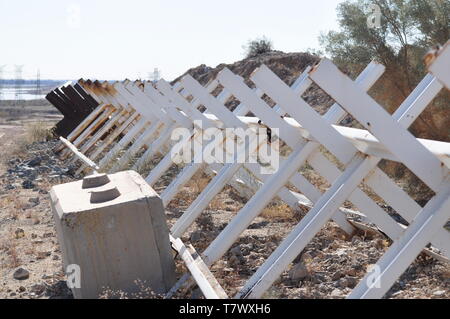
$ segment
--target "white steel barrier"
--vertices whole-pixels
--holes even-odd
[[[270,175],[260,173],[261,163],[249,161],[250,157],[256,157],[260,144],[253,144],[233,155],[235,160],[230,163],[205,163],[197,153],[161,194],[164,204],[168,204],[200,169],[207,171],[214,176],[171,229],[171,242],[189,269],[166,296],[171,297],[178,289],[197,283],[207,298],[224,298],[228,297],[208,268],[221,258],[276,195],[294,209],[303,204],[311,208],[308,212],[237,294],[235,298],[260,298],[327,222],[331,219],[350,235],[358,225],[347,220],[343,203],[348,200],[359,210],[358,214],[375,225],[393,240],[393,244],[350,294],[348,298],[381,298],[421,251],[447,262],[450,255],[450,232],[443,227],[450,217],[450,143],[419,139],[415,138],[407,129],[448,82],[448,74],[440,69],[450,63],[450,51],[448,43],[429,64],[430,71],[412,92],[391,116],[366,93],[382,74],[385,67],[373,62],[353,82],[330,61],[324,58],[317,66],[307,69],[290,88],[264,64],[252,73],[251,80],[257,88],[252,89],[239,77],[226,68],[205,88],[188,74],[173,87],[163,80],[154,85],[148,82],[131,82],[101,83],[81,80],[78,84],[100,104],[69,136],[68,140],[91,160],[99,160],[99,169],[119,170],[131,164],[137,170],[159,153],[163,157],[145,179],[152,186],[173,166],[173,156],[180,156],[183,146],[192,144],[201,151],[216,145],[223,147],[236,139],[236,135],[227,135],[203,146],[202,136],[209,129],[237,128],[255,130],[263,124],[276,134],[292,151],[287,158],[282,158],[278,168],[272,166]],[[199,256],[191,245],[186,246],[180,238],[228,183],[238,190],[243,178],[253,193],[248,202]],[[401,162],[426,184],[436,195],[422,208],[377,166],[381,158]],[[300,97],[314,82],[336,102],[322,117]],[[361,182],[369,187],[408,222],[408,226],[398,223],[359,188]],[[332,186],[323,193],[308,181],[299,171],[306,162]],[[352,115],[366,130],[336,126],[348,114]],[[174,146],[170,135],[177,128],[189,129],[190,135]],[[340,169],[319,151],[321,145],[332,153],[344,168]],[[240,102],[233,113],[223,105],[233,96]],[[277,104],[272,108],[262,98],[265,94]],[[286,188],[287,183],[295,186],[301,194]],[[430,244],[439,251],[440,255],[426,247]],[[273,152],[277,150],[271,143],[267,143]],[[88,167],[81,165],[80,174]],[[199,106],[207,110],[200,113]],[[255,117],[246,116],[251,111]],[[238,163],[237,158],[246,159]]]

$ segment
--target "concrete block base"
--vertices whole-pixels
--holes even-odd
[[[75,298],[98,298],[105,288],[130,293],[137,292],[136,280],[142,281],[156,293],[166,293],[175,283],[175,268],[164,209],[161,199],[139,174],[130,170],[98,178],[98,183],[90,177],[89,182],[80,181],[53,187],[51,191],[52,207],[65,268],[70,265],[78,265],[80,270],[80,284],[78,288],[72,288]]]

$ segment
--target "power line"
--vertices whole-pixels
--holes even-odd
[[[0,98],[2,97],[3,93],[3,77],[4,71],[7,65],[1,65],[0,68]]]
[[[161,71],[157,68],[155,68],[153,72],[149,74],[150,81],[154,82],[154,83],[160,80],[161,78]]]
[[[36,96],[39,96],[41,93],[41,78],[40,69],[37,70],[36,85]]]
[[[21,97],[22,78],[23,71],[24,65],[15,65],[15,104],[17,107],[20,103],[21,99],[22,95]]]

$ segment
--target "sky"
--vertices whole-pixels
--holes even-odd
[[[34,79],[39,68],[42,79],[59,79],[74,80],[80,78],[87,78],[113,80],[145,78],[157,67],[165,79],[172,80],[190,68],[202,64],[214,67],[221,63],[231,63],[245,58],[243,46],[251,39],[265,36],[272,40],[275,49],[287,52],[302,52],[309,48],[319,48],[318,35],[337,28],[336,6],[343,0],[228,0],[224,1],[208,0],[89,0],[0,0],[0,66],[7,65],[2,78],[14,78],[15,65],[23,65],[23,78]]]

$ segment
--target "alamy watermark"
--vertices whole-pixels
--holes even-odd
[[[193,163],[199,164],[203,163],[210,164],[218,163],[223,164],[232,164],[236,163],[243,164],[260,164],[260,170],[261,174],[272,174],[278,170],[280,161],[279,146],[279,139],[274,136],[278,136],[279,130],[265,127],[247,128],[221,128],[211,127],[204,129],[201,121],[194,121],[194,130],[183,128],[177,128],[172,132],[171,139],[176,142],[171,151],[171,157],[173,162],[177,164],[186,163],[184,164]]]
[[[370,11],[370,14],[367,19],[367,26],[369,29],[380,28],[381,26],[381,10],[379,6],[375,4],[371,4],[369,7]]]
[[[76,264],[72,264],[67,266],[66,271],[67,281],[66,281],[68,288],[73,289],[80,289],[81,287],[81,267]]]
[[[369,288],[381,288],[381,284],[380,280],[381,270],[379,266],[375,264],[375,265],[370,266],[370,267],[368,270],[368,274],[369,274],[366,279],[366,286]]]
[[[66,17],[67,26],[72,29],[79,29],[81,26],[81,8],[79,4],[72,4],[67,7],[67,19]]]

